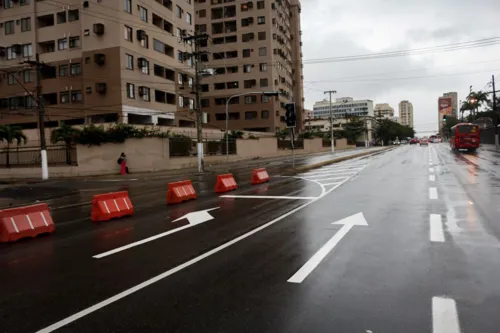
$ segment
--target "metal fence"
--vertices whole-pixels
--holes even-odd
[[[41,166],[41,153],[39,147],[29,147],[15,146],[17,147],[5,148],[0,151],[0,167],[24,167]],[[56,145],[58,146],[47,146],[47,155],[48,165],[77,165],[77,151],[76,146]]]
[[[292,149],[291,142],[293,141],[289,140],[277,140],[278,149]],[[302,140],[295,140],[294,143],[294,149],[304,149],[304,141]]]
[[[170,157],[176,157],[197,156],[197,141],[190,138],[169,138],[169,153]],[[219,140],[203,140],[203,145],[204,155],[226,155],[226,139],[221,139]],[[229,154],[237,154],[236,144],[236,140],[232,139],[229,139],[228,150]]]

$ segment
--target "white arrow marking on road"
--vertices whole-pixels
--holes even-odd
[[[433,327],[433,333],[460,333],[461,331],[459,323],[458,314],[455,300],[449,298],[437,297],[433,297],[432,300]]]
[[[190,225],[196,225],[214,219],[214,217],[207,212],[220,208],[218,207],[211,209],[189,213],[171,222],[176,222],[181,220],[186,219],[189,221]]]
[[[319,251],[315,253],[311,259],[302,266],[292,277],[288,279],[288,282],[293,283],[301,283],[320,263],[328,254],[342,239],[352,228],[354,226],[368,226],[367,222],[362,212],[346,218],[331,224],[343,225],[341,229],[335,233],[335,234]]]
[[[214,219],[208,212],[220,208],[218,207],[211,209],[189,213],[171,222],[175,222],[184,219],[188,219],[190,224],[150,237],[118,248],[93,256],[94,259],[100,259],[123,251],[155,240],[172,234],[186,229],[205,222]]]

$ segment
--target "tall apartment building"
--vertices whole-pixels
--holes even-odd
[[[180,42],[183,33],[194,30],[194,9],[191,0],[53,0],[1,0],[0,13],[0,124],[20,124],[27,129],[37,127],[36,105],[32,96],[36,97],[36,73],[33,66],[24,61],[35,61],[37,53],[43,65],[41,72],[41,92],[46,110],[45,125],[53,128],[61,120],[71,124],[111,122],[115,121],[145,124],[156,124],[193,127],[195,118],[190,110],[194,108],[194,96],[192,92],[194,70],[192,61],[183,57],[184,52],[191,52],[191,46]]]
[[[411,127],[415,126],[414,125],[413,111],[413,107],[412,103],[406,100],[399,102],[399,120],[400,124]]]
[[[195,0],[196,28],[199,33],[208,33],[210,37],[201,50],[209,52],[201,56],[202,67],[215,70],[215,75],[201,79],[202,94],[201,101],[202,111],[208,113],[208,125],[217,128],[225,129],[225,105],[230,96],[251,92],[280,91],[280,97],[270,97],[259,94],[235,97],[230,100],[229,111],[229,128],[257,131],[273,132],[277,129],[284,128],[285,103],[296,102],[298,128],[303,127],[304,109],[300,19],[300,0],[254,1],[214,0]]]

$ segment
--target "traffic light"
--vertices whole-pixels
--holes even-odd
[[[285,105],[285,111],[286,109],[285,116],[285,121],[288,128],[295,128],[296,126],[296,107],[295,103],[288,103],[286,104]]]

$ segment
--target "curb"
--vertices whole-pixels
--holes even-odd
[[[388,147],[379,150],[373,151],[364,152],[347,156],[342,157],[317,163],[315,164],[305,166],[292,169],[289,169],[289,171],[299,172],[306,171],[313,169],[314,169],[328,165],[337,163],[356,158],[375,154],[385,152],[389,150],[394,149],[394,147]]]

